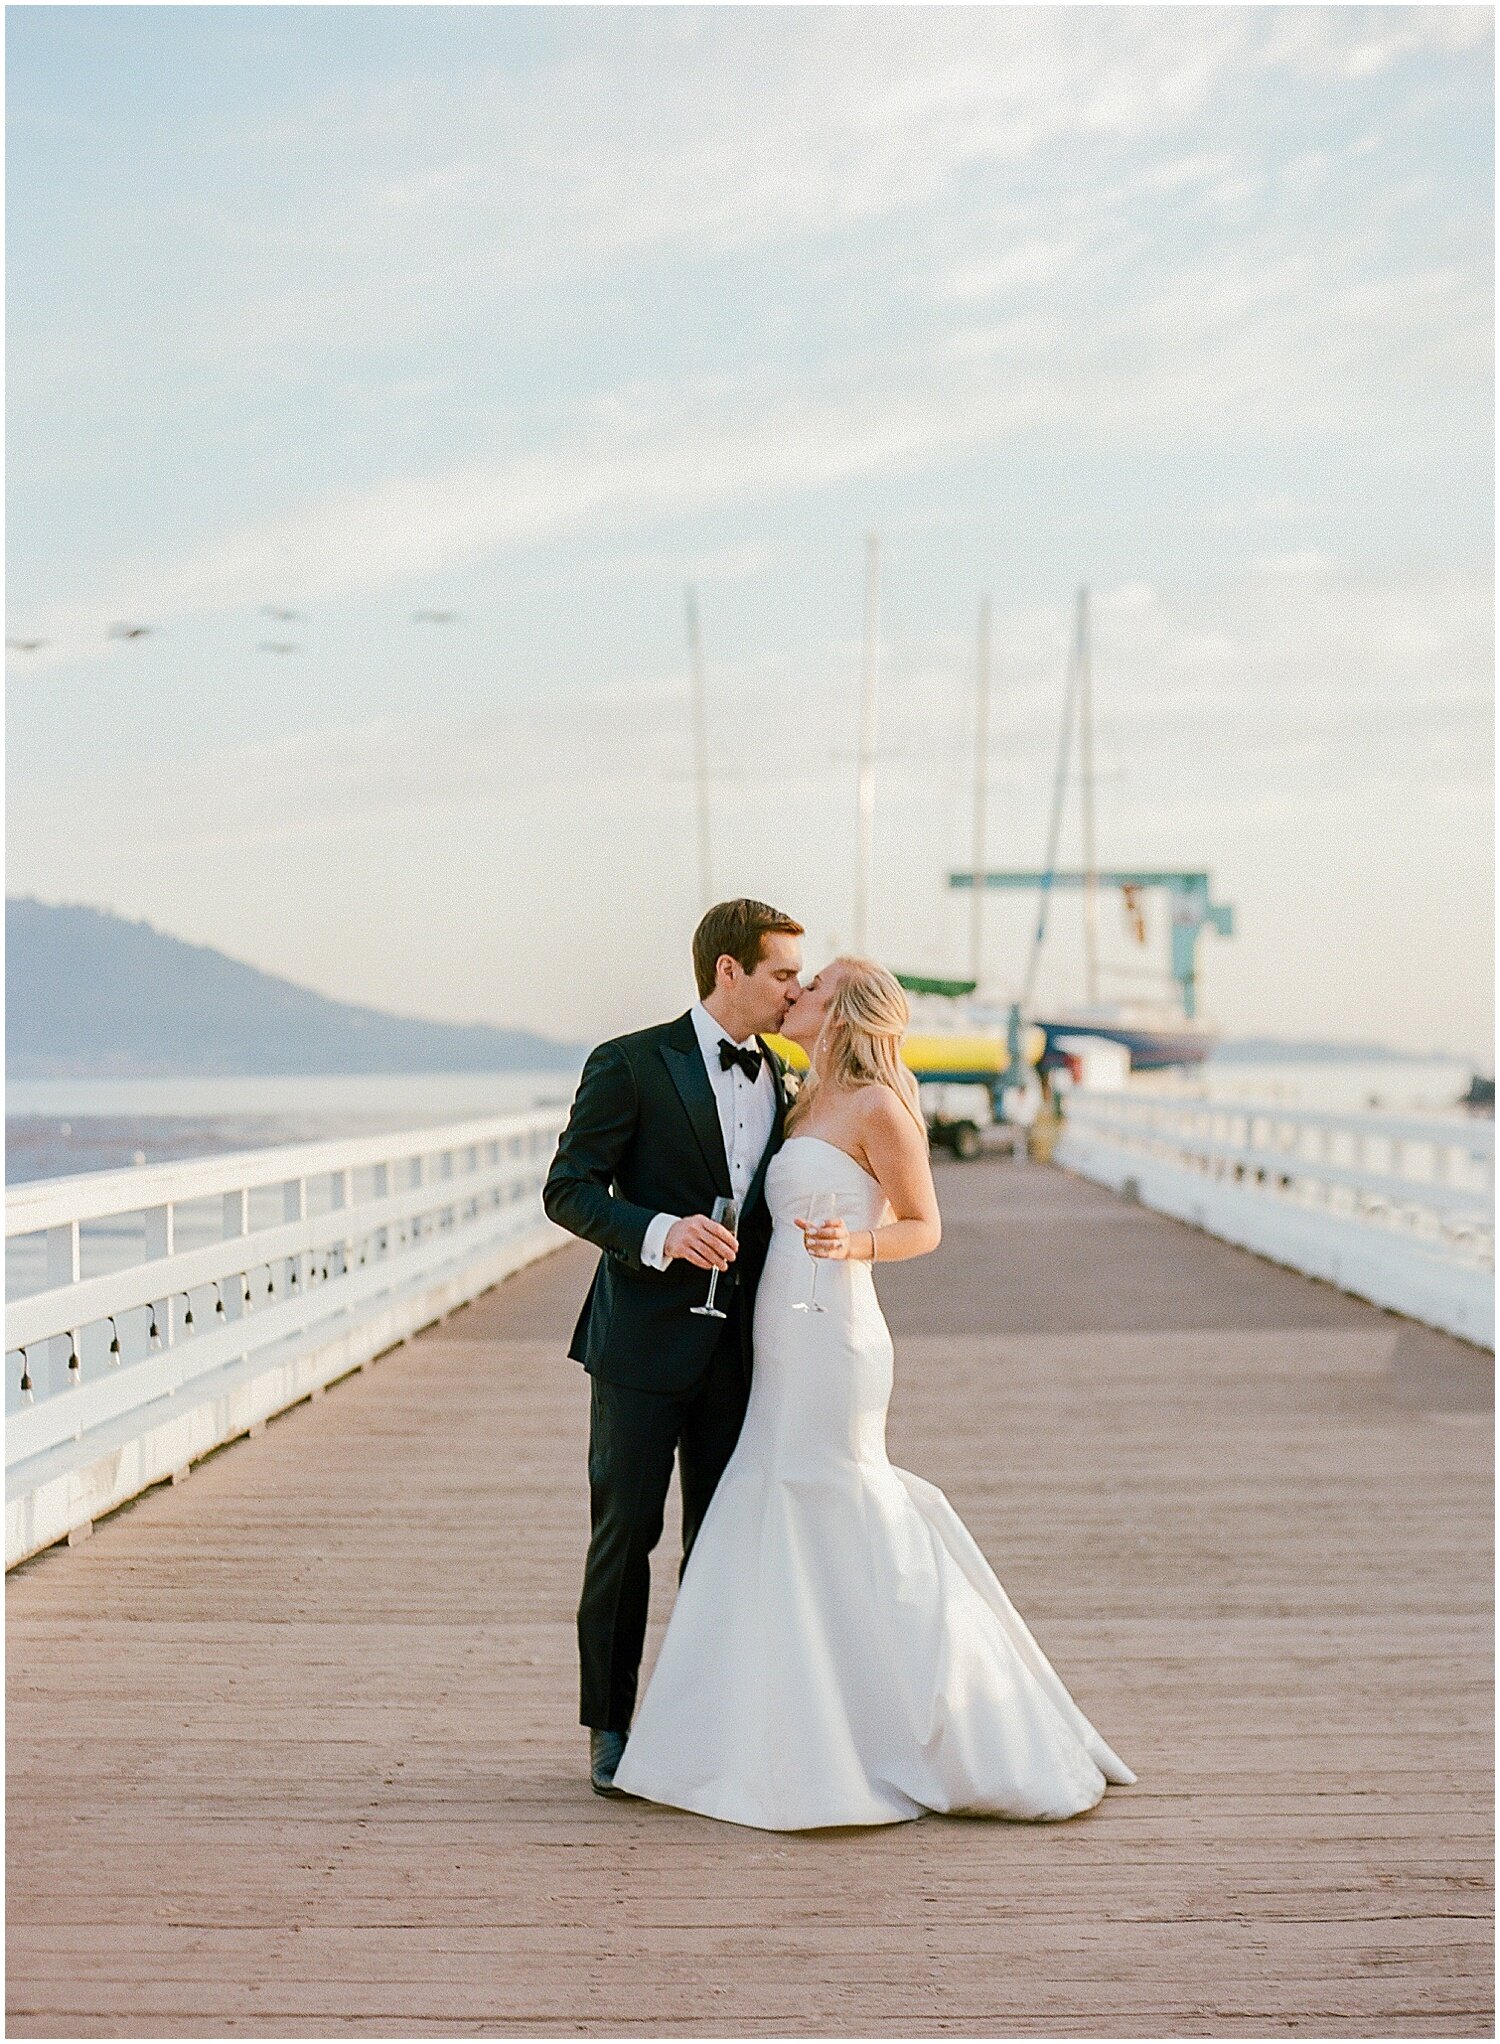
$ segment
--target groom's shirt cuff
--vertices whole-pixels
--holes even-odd
[[[664,1247],[667,1235],[679,1217],[669,1213],[659,1213],[648,1224],[642,1243],[640,1254],[641,1262],[647,1267],[661,1271],[667,1268],[670,1260],[665,1253]]]

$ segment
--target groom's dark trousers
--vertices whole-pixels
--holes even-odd
[[[742,1206],[736,1262],[719,1277],[716,1302],[729,1316],[721,1321],[692,1314],[691,1307],[705,1302],[710,1273],[678,1257],[659,1273],[639,1260],[646,1228],[657,1213],[707,1214],[715,1197],[732,1193],[717,1105],[690,1015],[601,1044],[589,1056],[542,1195],[548,1217],[602,1250],[568,1351],[591,1375],[589,1470],[591,1535],[578,1614],[582,1724],[626,1732],[634,1709],[649,1596],[649,1557],[660,1536],[674,1458],[680,1468],[685,1566],[699,1525],[739,1434],[749,1392],[754,1295],[771,1233],[763,1189],[766,1168],[782,1139],[786,1101],[778,1062],[767,1050],[778,1098],[773,1129]]]

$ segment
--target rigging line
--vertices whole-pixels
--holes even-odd
[[[989,727],[992,633],[992,608],[990,596],[984,595],[980,603],[976,660],[975,701],[975,747],[972,837],[972,881],[970,909],[970,952],[969,975],[978,990],[983,974],[983,947],[984,871],[986,860],[986,816],[989,770]]]
[[[1023,1011],[1029,1008],[1046,932],[1053,877],[1056,866],[1065,796],[1068,779],[1079,663],[1076,640],[1070,640],[1064,704],[1045,861],[1040,893],[1037,924],[1020,1000]]]

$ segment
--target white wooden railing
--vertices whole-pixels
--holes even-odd
[[[1064,1132],[1054,1152],[1058,1163],[1259,1253],[1482,1345],[1494,1348],[1494,1123],[1479,1118],[1320,1111],[1261,1104],[1170,1100],[1146,1095],[1073,1091],[1066,1098]]]
[[[63,1537],[80,1538],[101,1514],[164,1477],[182,1478],[195,1459],[384,1351],[566,1238],[541,1212],[540,1191],[564,1115],[560,1108],[448,1126],[20,1184],[7,1192],[6,1459],[6,1567]]]

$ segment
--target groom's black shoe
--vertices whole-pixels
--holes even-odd
[[[614,1776],[625,1749],[627,1734],[617,1731],[595,1728],[590,1730],[590,1763],[591,1785],[596,1794],[627,1799],[626,1792],[614,1787]]]

